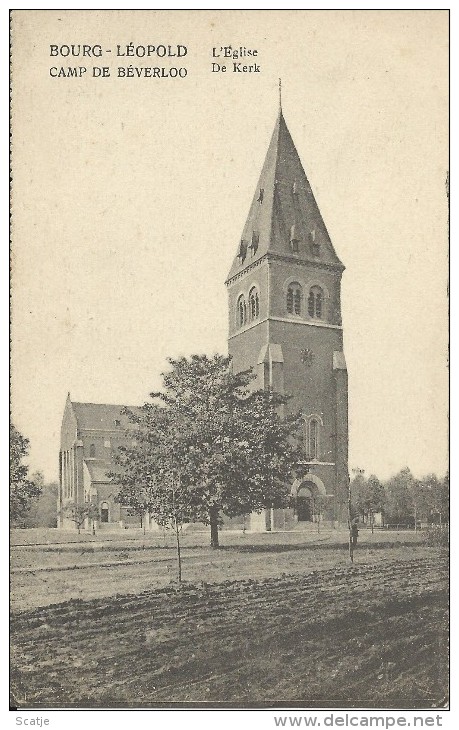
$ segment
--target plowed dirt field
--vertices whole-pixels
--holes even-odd
[[[446,558],[434,548],[414,557],[407,553],[359,565],[342,565],[289,575],[215,583],[184,584],[180,589],[171,585],[143,593],[66,602],[12,614],[12,703],[20,707],[156,707],[166,705],[348,707],[444,707],[448,693],[447,626],[447,589],[448,569]]]

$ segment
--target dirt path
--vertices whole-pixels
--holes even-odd
[[[54,605],[17,615],[12,622],[12,679],[15,702],[20,706],[123,706],[146,707],[173,703],[306,706],[429,707],[441,705],[447,692],[447,564],[436,555],[427,557],[327,570],[258,581],[252,580],[161,589],[140,595]]]
[[[84,600],[107,597],[119,594],[138,594],[143,591],[165,587],[175,580],[177,571],[175,548],[133,546],[129,549],[104,546],[104,550],[92,550],[83,545],[69,551],[58,552],[11,548],[11,607],[14,612],[36,608],[74,598]],[[319,536],[285,535],[261,536],[269,539],[257,540],[252,536],[243,538],[225,535],[225,539],[234,541],[216,551],[207,546],[185,545],[182,550],[184,579],[189,582],[197,582],[203,579],[210,583],[217,583],[223,580],[240,580],[274,578],[284,574],[303,573],[331,568],[343,568],[348,565],[347,534],[330,533]],[[373,564],[392,560],[427,556],[436,552],[421,542],[413,542],[413,536],[369,535],[363,536],[355,557],[356,565]]]

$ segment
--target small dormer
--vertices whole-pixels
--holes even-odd
[[[315,228],[310,231],[309,235],[309,239],[311,252],[313,256],[319,256],[320,254],[320,245],[318,241],[316,239],[316,232]]]
[[[248,244],[247,243],[243,238],[240,243],[238,255],[238,257],[241,263],[243,263],[246,257],[247,253]]]
[[[290,234],[290,245],[293,252],[294,253],[298,253],[299,251],[299,246],[300,240],[299,235],[296,224],[291,225]]]
[[[252,237],[250,245],[252,256],[255,255],[259,245],[259,232],[254,230],[252,233]]]

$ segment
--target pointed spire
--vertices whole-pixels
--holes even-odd
[[[241,272],[248,266],[268,253],[301,261],[343,270],[343,266],[335,252],[305,172],[282,113],[281,80],[279,78],[279,112],[249,213],[241,238],[237,255],[231,268],[228,279]],[[248,246],[247,242],[257,240],[257,246]],[[244,248],[244,256],[240,255]]]

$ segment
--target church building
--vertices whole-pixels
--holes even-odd
[[[340,291],[344,267],[334,249],[298,154],[280,109],[261,173],[234,260],[226,281],[229,306],[229,326],[228,347],[235,372],[252,368],[257,375],[253,387],[270,389],[290,396],[284,412],[302,412],[304,423],[304,461],[292,468],[291,509],[268,509],[247,519],[224,519],[224,526],[230,529],[247,528],[251,530],[294,529],[318,520],[346,522],[348,490],[348,413],[347,372],[343,349]],[[129,442],[129,421],[122,406],[73,402],[68,395],[62,424],[59,469],[58,527],[74,527],[68,515],[70,506],[92,502],[98,510],[99,526],[136,523],[116,501],[117,487],[107,478],[114,465],[113,456],[118,447]]]
[[[58,528],[76,528],[70,513],[73,505],[80,507],[86,503],[92,502],[98,510],[98,528],[138,525],[138,518],[129,516],[126,509],[115,500],[118,489],[108,478],[108,473],[114,469],[113,455],[119,447],[128,444],[130,440],[126,434],[131,423],[123,411],[124,406],[120,405],[85,403],[73,402],[68,394],[65,406],[61,430],[61,440],[59,458]],[[129,409],[136,412],[136,406]]]
[[[229,301],[229,329],[228,346],[235,372],[252,367],[257,376],[254,387],[271,389],[291,396],[286,407],[290,413],[301,411],[304,419],[304,464],[292,487],[293,511],[267,510],[261,516],[251,515],[251,529],[274,529],[323,518],[344,522],[347,518],[348,464],[348,434],[347,373],[344,355],[340,297],[341,280],[344,268],[334,249],[298,154],[280,109],[261,173],[234,260],[226,281]]]

